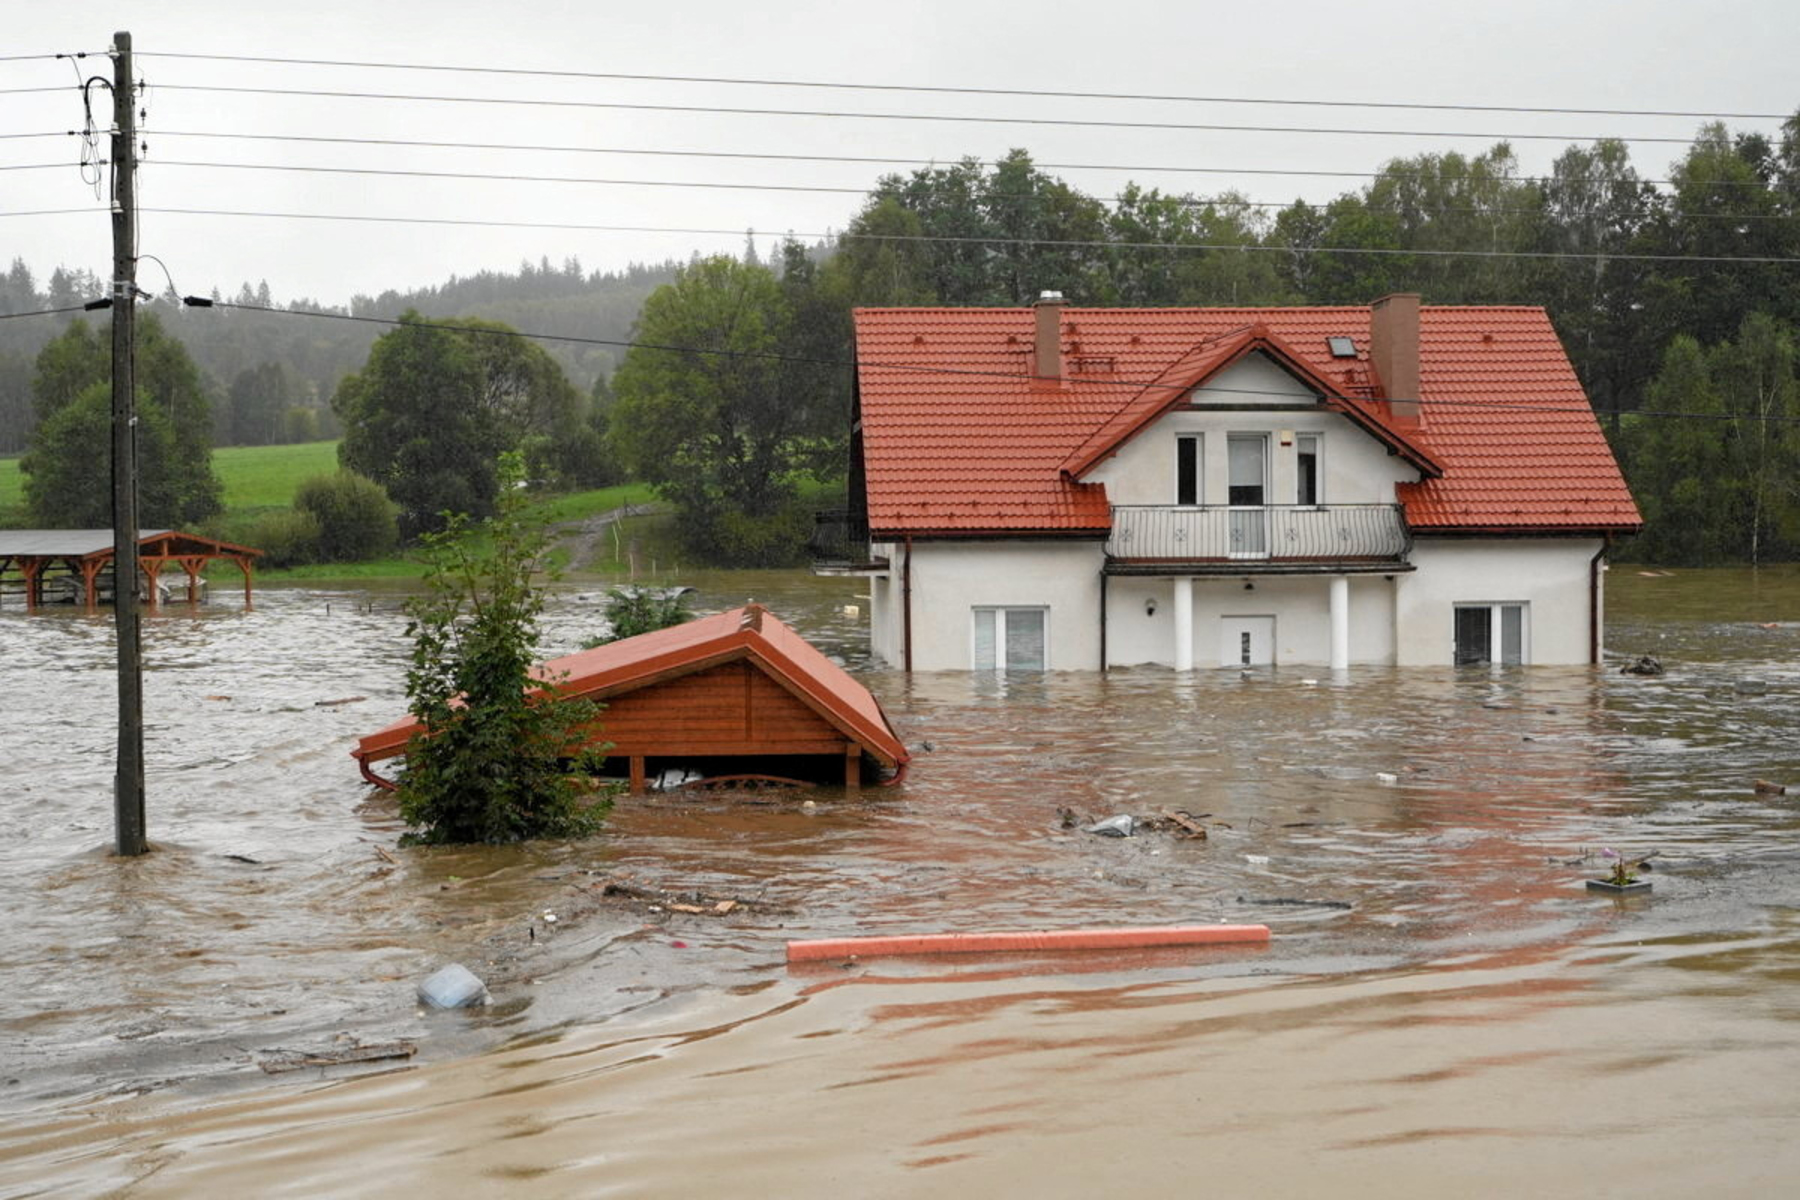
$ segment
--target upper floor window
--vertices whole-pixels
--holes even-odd
[[[1295,440],[1296,492],[1295,503],[1304,506],[1316,506],[1324,502],[1323,489],[1322,435],[1315,433],[1298,433]]]
[[[1202,438],[1198,435],[1179,435],[1176,439],[1176,504],[1182,506],[1194,506],[1201,503],[1202,458],[1201,454]]]

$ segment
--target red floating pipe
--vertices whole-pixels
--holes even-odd
[[[1269,941],[1270,930],[1264,925],[1202,925],[1181,926],[946,934],[895,935],[787,942],[787,961],[796,962],[834,958],[929,954],[981,953],[1020,951],[1102,950],[1167,946],[1260,943]]]

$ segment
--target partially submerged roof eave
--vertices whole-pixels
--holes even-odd
[[[782,650],[761,628],[738,623],[718,635],[596,672],[593,676],[560,681],[543,677],[577,654],[547,663],[533,673],[541,683],[533,695],[546,695],[546,688],[560,688],[564,696],[599,701],[745,659],[754,662],[766,675],[887,769],[903,766],[910,758],[878,700],[869,694],[881,723],[871,722],[848,701],[835,702],[830,680],[819,679],[819,669],[810,669]],[[351,755],[366,764],[401,755],[418,728],[417,717],[406,717],[360,740]],[[821,654],[822,667],[840,673],[849,685],[863,687]],[[785,625],[781,626],[804,646],[811,646]]]

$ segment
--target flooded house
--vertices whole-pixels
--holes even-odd
[[[1171,309],[1074,308],[1048,292],[1029,309],[867,308],[855,312],[857,371],[849,510],[821,515],[813,546],[817,570],[868,576],[874,655],[906,670],[1090,670],[1134,663],[1172,666],[1570,664],[1599,660],[1605,559],[1614,538],[1637,531],[1642,519],[1554,328],[1541,306],[1423,306],[1416,294],[1389,295],[1366,307]]]

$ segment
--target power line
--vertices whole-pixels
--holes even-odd
[[[865,186],[808,185],[743,182],[670,180],[534,175],[511,173],[448,171],[385,167],[359,167],[156,159],[157,165],[187,168],[270,171],[411,178],[433,178],[507,182],[720,190],[778,191],[869,196],[877,194]],[[1233,195],[1195,196],[1169,195],[1162,197],[1185,207],[1228,206],[1282,210],[1293,206],[1300,201],[1259,201]],[[1463,206],[1420,208],[1413,210],[1424,215],[1529,216],[1541,215],[1545,209]],[[1685,216],[1738,221],[1794,221],[1793,214],[1686,211]],[[988,193],[983,199],[1028,202],[1038,197],[1031,193]],[[1089,197],[1099,202],[1123,203],[1123,195]],[[66,164],[40,164],[3,169],[35,169]],[[1374,211],[1387,211],[1378,204]]]
[[[1021,380],[1033,377],[1016,372],[875,362],[791,354],[774,351],[749,351],[524,331],[507,328],[491,328],[420,319],[407,320],[324,311],[202,300],[189,297],[182,300],[195,306],[379,325],[395,328],[407,327],[535,341],[545,341],[815,366],[933,375]],[[1548,414],[1597,416],[1592,406],[1552,405],[1529,401],[1420,398],[1418,402],[1426,407],[1455,408],[1498,408]],[[1160,375],[1150,380],[1116,379],[1091,381],[1108,387],[1135,386],[1144,391],[1155,389],[1177,392],[1191,390],[1192,385],[1164,382]],[[1741,420],[1740,414],[1687,412],[1667,410],[1634,410],[1621,415],[1646,417]],[[1222,390],[1235,394],[1268,395],[1292,398],[1292,393],[1233,386]],[[1333,392],[1326,397],[1361,408],[1371,399]],[[1800,417],[1769,417],[1757,419],[1786,423],[1800,423]],[[1086,381],[1077,379],[1069,381],[1078,385]]]
[[[866,187],[708,181],[693,181],[528,175],[500,173],[437,171],[417,169],[337,167],[290,164],[207,162],[156,159],[156,165],[168,167],[274,171],[396,177],[455,179],[512,182],[581,184],[588,185],[798,192],[832,194],[867,195]]]
[[[1111,250],[1148,249],[1258,253],[1321,253],[1380,256],[1495,259],[1518,258],[1583,261],[1630,261],[1780,265],[1800,265],[1800,257],[1686,255],[1552,251],[1496,251],[1211,243],[1148,242],[867,233],[787,231],[783,236],[811,240],[916,242],[993,245],[1024,245]],[[181,215],[481,227],[549,229],[582,231],[692,234],[742,237],[746,230],[610,225],[556,222],[525,222],[472,219],[302,213],[172,207],[142,207],[140,212]],[[104,210],[76,209],[68,210],[42,210],[38,215],[66,212],[98,212]]]
[[[0,88],[0,94],[25,94],[59,92],[71,90],[81,90],[71,85],[66,85],[5,88]]]
[[[870,241],[1089,248],[1099,250],[1155,250],[1306,254],[1331,254],[1406,257],[1596,261],[1636,261],[1705,264],[1797,265],[1800,257],[1691,255],[1616,252],[1498,251],[1182,242],[1123,241],[905,234],[852,233],[845,231],[810,232],[786,230],[779,237],[820,242]],[[537,222],[463,218],[402,217],[361,214],[332,214],[144,206],[139,212],[173,215],[435,226],[503,228],[744,237],[745,228],[668,227],[561,222]],[[76,208],[0,212],[0,218],[105,213],[106,209]]]
[[[54,61],[64,59],[79,59],[91,56],[99,57],[107,55],[108,51],[76,52],[46,52],[27,54],[0,55],[0,62],[9,62],[45,59]]]
[[[1326,100],[1232,96],[1212,96],[929,85],[891,84],[769,78],[694,76],[515,68],[503,67],[172,52],[143,52],[148,56],[199,60],[534,77],[670,83],[688,83],[862,91],[1097,100],[1119,100],[1176,103],[1387,109],[1563,115],[1627,116],[1700,119],[1786,120],[1790,113],[1748,113],[1382,101]]]
[[[0,320],[7,320],[84,311],[89,310],[89,306],[85,304],[72,305],[13,313],[0,313]],[[104,307],[106,302],[101,302],[100,306]]]
[[[779,153],[586,146],[571,144],[491,143],[386,138],[180,130],[160,130],[159,138],[175,137],[440,149],[711,158],[769,161],[821,162],[891,166],[935,167],[960,165],[964,160],[925,159],[902,157]],[[1333,178],[1378,179],[1389,177],[1383,172],[1284,168],[1036,162],[1031,165],[1039,170],[1070,170],[1156,173],[1291,176]],[[1645,178],[1618,180],[1595,177],[1515,176],[1511,183],[1634,185],[1673,186],[1676,180]],[[1714,180],[1709,186],[1768,187],[1763,180]],[[973,159],[980,166],[998,166],[1002,160]],[[52,134],[21,134],[0,136],[25,137],[61,136]]]
[[[1593,136],[1569,134],[1305,127],[1087,119],[890,113],[638,103],[537,98],[510,98],[167,83],[159,85],[161,90],[216,93],[463,104],[733,115],[810,117],[836,119],[1099,128],[1358,136],[1469,138],[1494,140],[1607,141],[1690,144],[1691,138],[1644,136]]]

